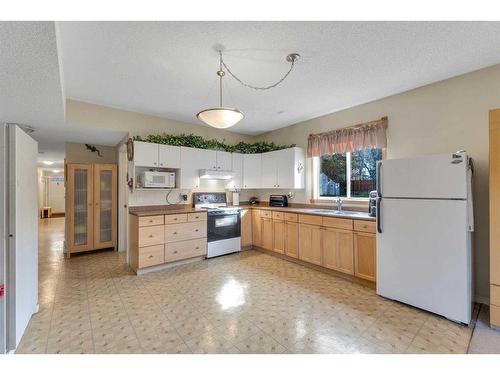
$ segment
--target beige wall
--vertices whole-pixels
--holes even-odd
[[[479,299],[486,299],[488,295],[489,274],[488,181],[488,110],[500,107],[500,65],[491,67],[379,100],[340,111],[261,135],[257,139],[287,144],[293,143],[306,148],[308,134],[339,128],[387,116],[389,120],[388,137],[388,158],[401,158],[428,154],[453,152],[464,148],[475,160],[475,170],[474,194],[475,202],[475,247],[474,251],[476,292]],[[306,201],[310,195],[310,187],[306,192],[298,192],[295,201]],[[270,192],[259,191],[260,195],[265,196]]]
[[[86,148],[85,144],[66,142],[65,145],[65,158],[67,163],[89,163],[112,164],[117,163],[117,148],[111,146],[91,145],[96,147],[100,151],[101,157],[95,152],[92,152]]]
[[[138,113],[67,99],[66,102],[66,122],[75,125],[109,129],[129,132],[131,136],[167,133],[172,134],[191,133],[209,138],[225,139],[229,143],[236,143],[240,141],[252,141],[253,137],[251,136],[215,129],[211,127],[202,125],[196,125]]]

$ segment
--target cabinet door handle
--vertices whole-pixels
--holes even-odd
[[[199,246],[198,246],[194,249],[199,249]]]
[[[195,232],[198,232],[199,230],[200,229],[195,229]]]
[[[153,238],[153,235],[151,234],[150,233],[149,238]]]
[[[149,255],[148,259],[149,257],[150,259],[153,258],[153,255]]]
[[[172,220],[177,221],[179,219],[176,217]]]
[[[176,254],[179,252],[177,251],[175,251],[172,253]]]
[[[173,232],[174,235],[178,234],[176,233],[178,232]]]

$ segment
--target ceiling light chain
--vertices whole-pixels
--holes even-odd
[[[268,86],[261,87],[248,84],[244,82],[233,73],[226,64],[223,59],[222,55],[222,51],[219,51],[221,66],[221,72],[223,65],[228,73],[242,85],[255,90],[267,90],[275,87],[282,83],[286,79],[293,69],[295,65],[295,63],[301,56],[297,53],[292,53],[287,55],[286,59],[290,64],[290,68],[282,78],[275,83]]]

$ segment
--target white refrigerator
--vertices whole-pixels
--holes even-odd
[[[13,351],[18,345],[32,315],[38,308],[38,186],[37,169],[38,145],[36,141],[27,134],[17,125],[0,123],[0,285],[5,285],[5,295],[0,298],[0,354]]]
[[[409,159],[394,159],[380,161],[377,167],[377,293],[382,296],[408,304],[443,316],[451,320],[469,324],[472,312],[472,288],[471,233],[473,229],[472,192],[472,161],[464,151]]]

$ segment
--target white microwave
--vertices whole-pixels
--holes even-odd
[[[147,171],[142,172],[142,181],[143,187],[148,188],[175,188],[175,172],[167,172]]]

